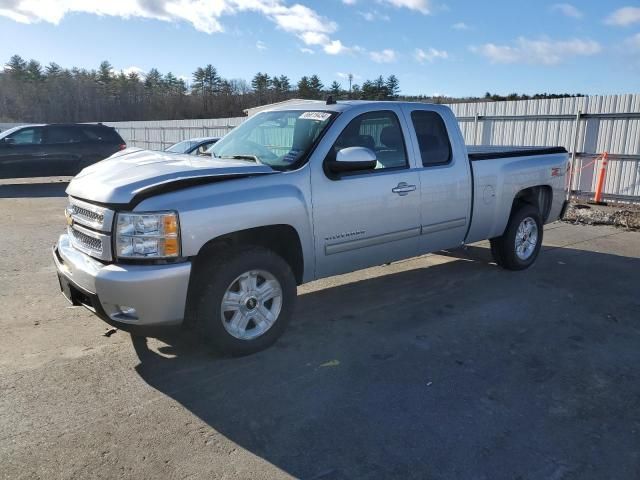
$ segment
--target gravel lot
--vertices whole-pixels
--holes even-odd
[[[64,182],[0,185],[0,209],[3,221],[0,248],[0,478],[303,478],[307,479],[388,478],[445,479],[625,479],[640,478],[640,233],[609,227],[552,224],[545,231],[545,248],[537,264],[527,272],[505,272],[491,263],[484,243],[444,255],[431,255],[302,286],[296,319],[275,347],[254,356],[237,359],[219,358],[189,334],[177,332],[160,339],[133,338],[122,330],[106,338],[106,325],[82,308],[71,308],[59,293],[49,249],[64,225]]]

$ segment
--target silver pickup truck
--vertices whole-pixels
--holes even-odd
[[[565,175],[569,159],[565,148],[505,147],[467,148],[453,113],[447,106],[397,102],[329,101],[291,105],[259,113],[229,133],[210,149],[211,158],[176,155],[130,148],[85,169],[68,184],[67,230],[56,243],[53,253],[62,291],[73,304],[87,306],[105,321],[128,330],[183,323],[198,327],[215,347],[231,354],[247,354],[267,347],[281,335],[294,311],[297,284],[490,238],[495,262],[509,270],[524,270],[534,262],[541,248],[543,225],[559,218],[565,205]]]

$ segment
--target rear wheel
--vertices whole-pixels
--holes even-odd
[[[296,296],[296,284],[294,276],[288,264],[274,252],[261,247],[244,247],[225,252],[205,261],[206,265],[201,270],[196,281],[195,315],[196,323],[215,348],[225,353],[236,355],[244,355],[256,352],[269,346],[276,341],[283,332],[292,314]]]
[[[543,232],[542,220],[538,208],[529,204],[523,204],[514,210],[503,235],[490,240],[492,255],[497,264],[508,270],[524,270],[534,263],[539,253],[542,244]]]

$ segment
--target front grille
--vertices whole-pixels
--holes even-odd
[[[70,239],[71,245],[78,250],[100,260],[107,261],[111,261],[111,255],[110,236],[89,229],[74,223],[67,228]]]
[[[72,215],[75,217],[81,217],[90,221],[91,222],[102,224],[104,220],[104,214],[95,212],[77,205],[71,205]]]
[[[73,197],[69,197],[69,204],[67,208],[67,214],[74,222],[79,224],[101,232],[108,232],[111,230],[114,216],[114,211],[107,208],[77,199]]]
[[[109,234],[111,230],[115,214],[113,210],[74,198],[69,196],[69,204],[66,209],[66,213],[68,226],[68,233],[72,246],[86,254],[103,261],[112,261],[111,248],[111,238]]]
[[[73,240],[76,245],[80,244],[79,245],[84,248],[101,255],[103,251],[102,241],[100,239],[92,237],[84,233],[79,231],[72,227],[69,229]]]

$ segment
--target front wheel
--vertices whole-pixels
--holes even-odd
[[[248,247],[227,251],[210,259],[205,260],[206,264],[200,272],[196,281],[197,294],[195,313],[196,324],[201,328],[206,337],[218,350],[231,355],[245,355],[259,351],[273,344],[283,332],[292,314],[296,296],[296,282],[290,267],[283,259],[270,250],[260,247]]]
[[[535,261],[541,248],[543,235],[543,227],[541,218],[538,208],[529,204],[523,204],[513,212],[503,235],[490,240],[492,255],[497,264],[508,270],[522,270],[531,266]]]

